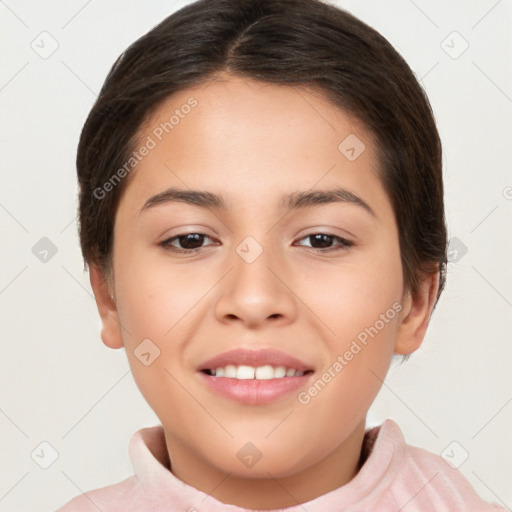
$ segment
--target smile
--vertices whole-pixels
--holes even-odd
[[[214,394],[242,404],[257,405],[267,404],[289,396],[307,384],[314,372],[313,368],[300,360],[281,351],[269,348],[256,350],[251,350],[239,348],[221,354],[206,361],[198,367],[198,375],[202,383]]]
[[[255,367],[244,365],[234,366],[236,365],[226,365],[226,366],[213,369],[203,370],[207,374],[218,378],[222,377],[231,379],[246,380],[252,379],[261,380],[280,379],[280,378],[301,376],[305,374],[305,372],[283,366],[277,366],[267,365]],[[306,372],[312,372],[310,370]]]

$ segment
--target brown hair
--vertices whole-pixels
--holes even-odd
[[[121,195],[131,176],[122,179],[105,194],[104,184],[120,176],[119,172],[135,148],[138,131],[145,119],[172,93],[202,82],[223,71],[246,78],[272,83],[310,86],[324,93],[331,102],[353,115],[375,136],[382,169],[381,180],[390,198],[397,221],[405,286],[414,293],[419,289],[422,273],[440,272],[439,298],[445,282],[447,233],[444,216],[441,143],[429,101],[408,65],[386,39],[373,29],[344,10],[317,0],[200,0],[177,11],[131,45],[115,62],[85,123],[78,146],[77,163],[79,186],[79,233],[85,264],[95,262],[107,275],[111,267],[114,219]]]

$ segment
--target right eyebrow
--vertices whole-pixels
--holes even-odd
[[[141,213],[145,210],[149,209],[158,205],[174,202],[181,202],[206,208],[222,209],[226,209],[226,205],[222,196],[207,191],[189,190],[174,188],[170,188],[162,192],[149,198],[145,203],[141,209]]]

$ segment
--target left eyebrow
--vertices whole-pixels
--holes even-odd
[[[306,208],[324,204],[335,203],[339,202],[344,203],[349,203],[361,207],[377,219],[377,216],[373,209],[361,198],[355,194],[343,188],[337,188],[333,189],[313,191],[293,192],[282,197],[281,205],[285,208],[294,209]]]
[[[360,207],[376,218],[378,218],[373,209],[361,198],[355,194],[343,188],[310,191],[298,191],[286,194],[281,197],[280,206],[287,209],[302,209],[332,203],[349,203]],[[149,198],[142,207],[140,213],[158,205],[175,202],[180,202],[205,208],[210,208],[218,210],[227,210],[226,202],[222,196],[211,192],[196,190],[188,190],[176,188],[170,188],[162,192]]]

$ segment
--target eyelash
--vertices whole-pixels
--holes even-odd
[[[177,253],[188,254],[194,254],[205,248],[201,247],[193,249],[182,249],[172,246],[171,243],[176,240],[192,235],[197,235],[208,238],[211,240],[213,239],[205,233],[195,232],[191,232],[174,236],[157,244],[165,249],[165,250]],[[319,235],[324,235],[339,242],[341,246],[335,247],[330,247],[326,249],[310,247],[313,250],[320,253],[324,253],[334,251],[345,251],[354,245],[354,243],[344,238],[329,233],[320,232],[316,233],[312,233],[301,238],[301,240],[313,237]]]

